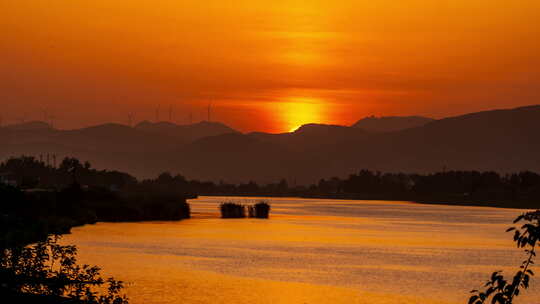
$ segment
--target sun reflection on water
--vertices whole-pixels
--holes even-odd
[[[81,263],[101,265],[106,275],[111,275],[130,283],[127,291],[133,303],[248,303],[252,304],[281,303],[358,303],[372,304],[464,303],[470,289],[478,286],[492,270],[499,269],[509,271],[519,264],[521,253],[515,250],[508,235],[503,234],[506,226],[522,210],[449,206],[433,206],[399,202],[343,201],[278,198],[271,199],[272,211],[270,220],[241,219],[221,220],[216,212],[221,200],[244,200],[252,198],[235,198],[203,197],[192,201],[193,219],[177,222],[120,223],[100,223],[73,229],[73,234],[65,236],[63,242],[79,246]],[[533,285],[523,297],[524,302],[540,295]]]

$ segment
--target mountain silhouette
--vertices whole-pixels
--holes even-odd
[[[129,172],[140,177],[150,177],[168,169],[168,161],[164,161],[163,155],[169,155],[181,146],[204,137],[229,133],[236,131],[219,123],[202,122],[190,125],[180,125],[160,123],[142,123],[134,128],[125,125],[110,123],[80,129],[66,130],[47,129],[23,130],[19,128],[0,128],[0,139],[4,144],[0,151],[0,158],[4,159],[8,157],[22,155],[31,155],[36,156],[50,154],[56,154],[59,158],[67,156],[75,156],[81,159],[89,160],[98,167],[110,169],[117,169]]]
[[[348,127],[344,126],[334,125],[316,124],[312,123],[303,125],[293,132],[289,133],[276,134],[260,133],[251,133],[246,136],[266,142],[284,146],[290,149],[300,151],[327,145],[335,144],[352,139],[364,138],[368,133],[361,129]]]
[[[374,132],[391,132],[396,131],[422,126],[434,120],[435,119],[419,116],[397,116],[379,117],[372,116],[361,119],[351,126],[359,129],[360,128],[367,131]]]
[[[345,176],[364,168],[373,170],[417,172],[421,173],[444,170],[494,170],[504,172],[527,170],[540,171],[540,142],[534,140],[540,127],[540,105],[512,109],[486,111],[426,122],[416,126],[401,124],[401,129],[394,131],[370,128],[315,124],[304,125],[294,132],[278,134],[256,133],[242,134],[222,124],[206,122],[185,126],[168,123],[156,123],[144,122],[134,127],[115,124],[107,124],[75,130],[57,130],[53,129],[27,130],[0,128],[0,140],[4,143],[0,151],[0,158],[24,154],[37,156],[46,153],[56,153],[59,157],[72,156],[91,161],[97,168],[118,169],[144,178],[154,176],[164,171],[183,174],[189,178],[231,182],[245,182],[251,180],[259,182],[275,182],[284,177],[290,182],[309,183],[333,176]]]
[[[51,125],[45,122],[41,121],[31,121],[29,122],[25,122],[17,124],[13,124],[4,126],[4,128],[12,130],[26,131],[47,130],[52,129]]]
[[[237,133],[239,132],[219,122],[211,122],[205,121],[188,125],[179,125],[168,122],[157,122],[155,123],[144,121],[135,126],[135,129],[141,130],[163,136],[171,137],[178,141],[185,142],[193,141],[201,138],[231,133]]]
[[[470,169],[485,170],[494,170],[505,172],[527,170],[540,171],[540,143],[535,141],[537,130],[540,130],[540,106],[531,106],[507,110],[494,110],[475,113],[433,121],[423,126],[374,136],[365,141],[358,141],[332,147],[322,158],[337,152],[341,153],[341,158],[331,158],[333,164],[327,164],[328,174],[337,174],[352,166],[384,171],[430,172],[444,170],[466,170]]]

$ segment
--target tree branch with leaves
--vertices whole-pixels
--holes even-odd
[[[34,296],[58,299],[63,303],[106,304],[128,304],[127,296],[121,294],[123,287],[123,282],[110,278],[105,279],[100,276],[100,270],[98,266],[81,265],[76,262],[77,248],[69,245],[65,246],[58,244],[59,236],[50,236],[45,240],[29,246],[9,248],[4,248],[0,255],[0,294],[19,300],[23,297]],[[106,293],[101,293],[104,289]]]
[[[518,296],[522,290],[529,288],[530,278],[535,275],[531,268],[534,263],[538,241],[540,237],[540,210],[525,213],[519,216],[514,221],[514,225],[523,222],[522,226],[507,228],[507,232],[514,232],[514,241],[518,248],[523,248],[526,255],[526,259],[522,263],[519,270],[515,274],[512,280],[506,280],[501,270],[494,272],[484,286],[486,289],[483,291],[475,290],[471,291],[472,295],[469,300],[468,304],[481,304],[485,303],[498,304],[509,304],[513,303],[514,298]]]

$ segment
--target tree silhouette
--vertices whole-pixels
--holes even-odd
[[[536,248],[540,235],[540,210],[529,212],[521,215],[514,220],[514,224],[521,222],[526,222],[520,227],[511,227],[506,232],[514,231],[514,240],[518,248],[523,248],[527,256],[511,281],[506,280],[501,271],[497,271],[492,274],[490,280],[485,284],[486,290],[482,291],[475,290],[471,291],[472,295],[469,300],[468,304],[481,304],[485,303],[500,304],[511,304],[514,298],[520,294],[521,290],[529,288],[529,282],[534,273],[530,268],[534,263],[534,258],[536,255]]]
[[[29,246],[21,246],[5,248],[0,255],[0,293],[5,300],[10,300],[14,303],[30,301],[37,303],[70,303],[93,304],[128,304],[127,296],[121,294],[123,287],[123,282],[110,278],[105,279],[100,276],[100,270],[97,266],[81,265],[76,262],[77,247],[58,245],[59,236],[49,236],[45,240]]]

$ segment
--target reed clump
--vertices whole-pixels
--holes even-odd
[[[221,218],[245,218],[247,217],[252,218],[258,218],[265,219],[269,218],[269,214],[271,208],[269,203],[265,201],[261,201],[253,205],[245,205],[237,203],[231,202],[225,202],[220,204]]]
[[[230,202],[225,202],[220,205],[221,217],[224,218],[245,218],[246,216],[246,209],[244,205],[236,203]]]
[[[248,207],[249,215],[250,218],[258,218],[265,219],[269,218],[269,213],[271,208],[269,203],[265,201],[261,201],[253,205]]]

